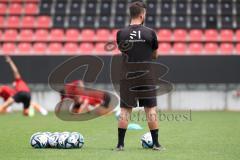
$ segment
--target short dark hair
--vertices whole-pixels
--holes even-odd
[[[141,1],[136,1],[131,3],[129,8],[130,10],[130,14],[131,18],[136,18],[142,13],[143,13],[146,8],[146,5]]]

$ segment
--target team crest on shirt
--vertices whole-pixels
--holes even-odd
[[[134,30],[130,33],[129,38],[131,38],[127,41],[130,42],[145,42],[145,40],[143,40],[141,36],[141,32],[139,29],[138,31]]]

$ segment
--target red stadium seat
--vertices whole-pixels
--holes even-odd
[[[204,50],[205,54],[212,55],[218,54],[218,45],[215,43],[206,43],[205,45],[205,49]]]
[[[110,55],[114,55],[121,54],[121,51],[117,48],[119,47],[115,47],[111,50],[107,50],[106,53]]]
[[[52,42],[54,43],[50,43],[48,47],[48,53],[51,54],[55,54],[59,55],[62,54],[63,47],[61,43]]]
[[[237,43],[235,48],[236,52],[236,54],[240,55],[240,43]]]
[[[29,29],[22,29],[20,32],[19,37],[19,41],[26,41],[30,42],[33,41],[34,36],[33,35],[33,31]]]
[[[23,10],[22,11],[23,7],[20,3],[10,3],[9,10],[8,14],[9,13],[11,15],[21,15]]]
[[[32,50],[32,45],[29,43],[28,43],[22,42],[24,43],[19,43],[18,46],[18,53],[21,54],[30,54]]]
[[[159,43],[158,52],[159,55],[170,55],[171,53],[171,44],[169,43]]]
[[[18,35],[18,34],[17,30],[9,29],[10,30],[5,30],[3,38],[4,41],[17,41]]]
[[[33,50],[34,54],[46,54],[47,50],[47,44],[45,43],[38,42],[39,43],[35,43],[33,46]]]
[[[7,4],[5,3],[0,3],[0,15],[5,15],[7,12]]]
[[[240,42],[240,29],[238,29],[235,34],[236,36],[236,41],[239,42]]]
[[[78,42],[79,40],[79,31],[76,29],[70,29],[66,30],[65,38],[67,42]]]
[[[110,40],[115,41],[116,41],[117,33],[119,30],[120,29],[113,29],[110,36]]]
[[[220,48],[220,54],[223,55],[223,54],[226,55],[233,55],[234,51],[234,47],[232,43],[221,43]]]
[[[95,41],[95,34],[94,30],[90,29],[84,29],[83,31],[82,29],[81,36],[81,41]]]
[[[25,16],[22,18],[22,22],[21,27],[24,28],[34,28],[35,26],[35,18],[32,16]]]
[[[107,50],[106,52],[105,47],[106,43],[96,43],[95,48],[95,52],[93,52],[99,55],[107,54]],[[110,54],[110,53],[109,52],[109,54]]]
[[[173,41],[178,42],[178,41],[183,42],[187,40],[187,34],[186,30],[182,29],[175,29],[173,32]]]
[[[25,0],[10,0],[11,3],[15,2],[20,3],[21,3]]]
[[[26,3],[25,6],[25,15],[34,15],[38,13],[38,7],[36,3]]]
[[[189,35],[189,41],[192,42],[202,42],[203,38],[203,32],[201,30],[197,29],[192,29],[194,30],[190,30]]]
[[[189,54],[194,54],[199,55],[197,54],[202,54],[203,50],[203,46],[202,43],[190,43],[188,48],[189,52]]]
[[[3,17],[1,15],[0,18],[0,28],[4,28],[5,26],[5,21]]]
[[[111,36],[110,33],[111,32],[107,29],[98,29],[96,32],[96,41],[109,41]]]
[[[49,34],[48,30],[42,29],[38,29],[37,31],[36,29],[35,36],[34,37],[35,41],[49,41]]]
[[[158,41],[168,42],[171,41],[172,37],[172,33],[171,30],[167,29],[160,29],[157,34],[158,37]]]
[[[234,39],[234,34],[232,30],[228,29],[224,29],[220,31],[220,40],[223,42],[232,42]]]
[[[51,17],[47,16],[39,16],[37,20],[37,27],[40,28],[49,28],[51,25]]]
[[[18,16],[9,16],[6,21],[6,27],[9,28],[19,28],[20,26],[20,20]]]
[[[50,41],[57,42],[61,42],[65,40],[64,30],[60,29],[52,29],[50,32]]]
[[[111,42],[105,43],[104,48],[105,48],[104,51],[105,49],[105,54],[113,55],[120,54],[121,53],[118,48],[117,43],[116,43],[112,41]]]
[[[187,48],[186,43],[174,43],[173,48],[173,54],[180,55],[186,55],[187,53]]]
[[[24,0],[27,2],[34,2],[32,3],[40,2],[40,0]]]
[[[73,43],[69,42],[70,43],[66,43],[64,46],[64,53],[67,54],[77,54],[79,52],[78,45],[77,43]]]
[[[117,47],[112,51],[107,51],[111,53],[113,54],[111,55],[120,55],[121,53],[121,52]]]
[[[3,43],[2,49],[2,53],[5,54],[14,54],[16,50],[16,47],[14,43]]]
[[[210,42],[214,42],[218,41],[218,34],[217,30],[212,29],[208,29],[206,30],[205,31],[205,41]]]
[[[20,3],[21,3],[25,1],[26,0],[10,0],[11,3],[14,3],[12,2],[17,3],[15,2]]]
[[[94,47],[92,43],[81,43],[79,47],[80,53],[85,54],[91,54],[93,51]]]

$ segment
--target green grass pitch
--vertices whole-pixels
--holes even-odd
[[[180,122],[172,121],[164,121],[160,122],[160,142],[166,147],[166,151],[160,152],[143,149],[140,144],[140,137],[148,131],[146,123],[143,119],[138,122],[145,129],[137,131],[128,131],[126,136],[125,147],[125,151],[121,152],[112,151],[111,149],[116,146],[117,136],[117,122],[114,116],[106,116],[89,121],[83,122],[67,122],[57,119],[53,113],[45,117],[38,115],[34,117],[30,118],[23,117],[20,113],[15,113],[7,115],[0,115],[0,160],[73,160],[146,160],[211,160],[240,160],[240,112],[192,112],[192,121],[184,121]],[[52,132],[59,131],[77,131],[83,134],[86,143],[82,149],[62,150],[54,149],[33,149],[29,143],[29,139],[32,134],[39,131],[48,131]]]

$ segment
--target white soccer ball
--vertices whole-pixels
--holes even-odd
[[[48,135],[46,134],[44,134],[40,132],[38,132],[31,136],[30,141],[31,146],[35,148],[47,148],[48,146]]]
[[[72,146],[72,148],[82,148],[82,147],[84,144],[84,138],[80,133],[76,132],[72,132],[70,137],[68,139],[69,144],[73,145]]]
[[[83,134],[82,136],[79,132],[79,143],[77,147],[80,148],[82,148],[84,144],[84,139]]]
[[[153,144],[152,137],[150,132],[146,133],[141,137],[141,143],[143,148],[153,148]]]
[[[65,133],[65,134],[69,135],[67,139],[66,138],[65,143],[64,145],[60,145],[60,148],[68,149],[75,148],[80,148],[82,147],[84,143],[84,139],[82,135],[80,133],[76,132],[71,132],[73,133]]]
[[[59,132],[54,132],[56,133],[52,133],[49,137],[48,142],[50,147],[53,148],[57,148],[58,146],[58,141],[60,134]]]
[[[60,133],[58,140],[58,148],[60,148],[65,149],[66,147],[67,141],[70,135],[70,133],[68,132],[62,132],[64,133]]]
[[[53,134],[50,132],[42,132],[42,133],[47,135],[50,136]]]
[[[79,137],[80,137],[78,133],[76,132],[74,132],[70,134],[66,142],[66,145],[65,145],[67,149],[73,148],[77,148],[79,144]]]

